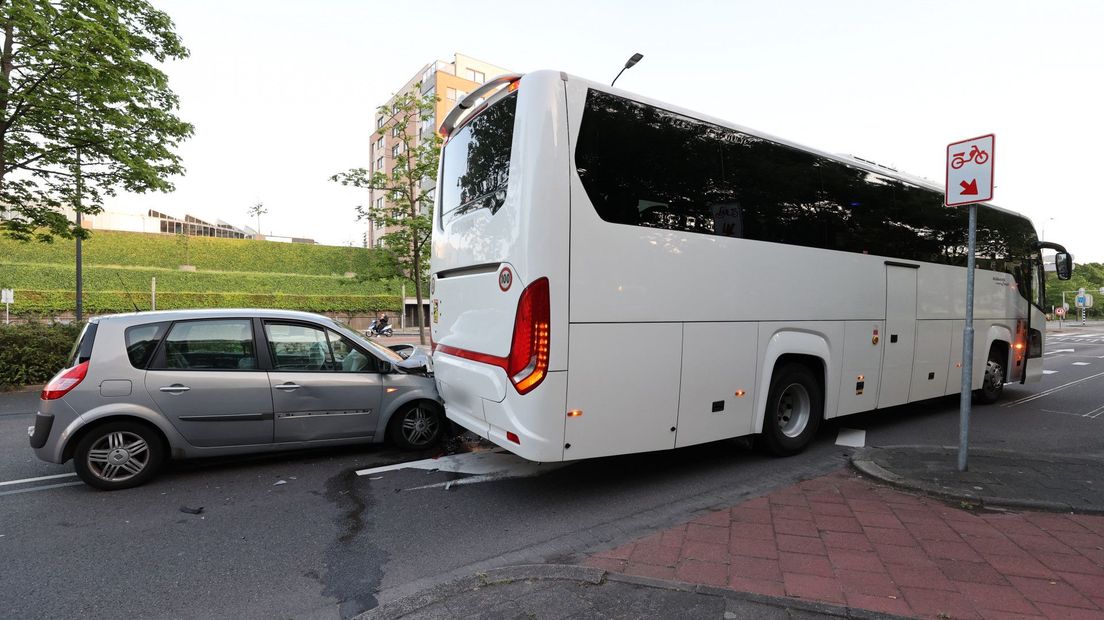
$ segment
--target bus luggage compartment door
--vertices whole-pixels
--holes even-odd
[[[682,356],[682,325],[678,323],[572,324],[569,328],[569,368],[567,410],[582,412],[566,421],[564,459],[568,460],[669,449],[675,444]]]
[[[879,408],[903,404],[908,401],[910,389],[915,346],[917,288],[917,268],[886,265],[886,313],[881,384],[878,401]]]

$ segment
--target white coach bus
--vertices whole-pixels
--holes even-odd
[[[448,418],[529,460],[549,462],[667,449],[757,433],[770,451],[783,455],[799,452],[810,442],[821,420],[960,392],[968,211],[944,207],[940,186],[846,156],[836,156],[560,72],[545,71],[496,78],[461,102],[441,126],[446,138],[435,197],[430,284],[435,373]],[[1045,317],[1041,247],[1028,218],[985,204],[978,209],[974,384],[978,400],[997,400],[1005,382],[1037,381],[1041,375]],[[1060,245],[1042,244],[1055,250],[1059,275],[1067,279],[1072,260]]]

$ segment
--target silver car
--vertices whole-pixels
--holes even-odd
[[[433,380],[430,359],[416,351],[408,360],[326,317],[302,312],[245,309],[241,310],[193,310],[111,315],[91,318],[74,347],[69,368],[58,373],[43,390],[34,426],[29,428],[30,443],[39,458],[58,464],[72,459],[80,479],[94,487],[109,490],[138,486],[152,478],[165,460],[228,455],[389,440],[405,449],[424,449],[438,440],[446,423]]]

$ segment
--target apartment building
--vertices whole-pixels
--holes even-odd
[[[418,84],[423,94],[435,93],[438,97],[433,117],[420,123],[418,127],[407,128],[416,133],[415,143],[430,137],[435,134],[444,118],[461,99],[489,79],[512,71],[456,52],[452,61],[438,60],[425,65],[395,92],[397,96],[413,91]],[[374,120],[377,131],[372,134],[370,146],[370,168],[373,173],[377,171],[390,172],[403,144],[395,130],[387,130],[394,120],[377,112]],[[363,236],[364,247],[379,247],[382,243],[380,237],[389,231],[371,221]],[[381,207],[386,205],[387,197],[383,191],[370,190],[370,205]],[[395,101],[393,96],[384,106]],[[381,135],[379,129],[385,130]]]

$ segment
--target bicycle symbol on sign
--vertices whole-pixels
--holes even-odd
[[[989,154],[985,151],[979,149],[977,145],[973,145],[968,155],[964,152],[954,153],[951,164],[953,169],[959,169],[968,162],[973,161],[977,164],[981,165],[987,162],[989,158]]]

